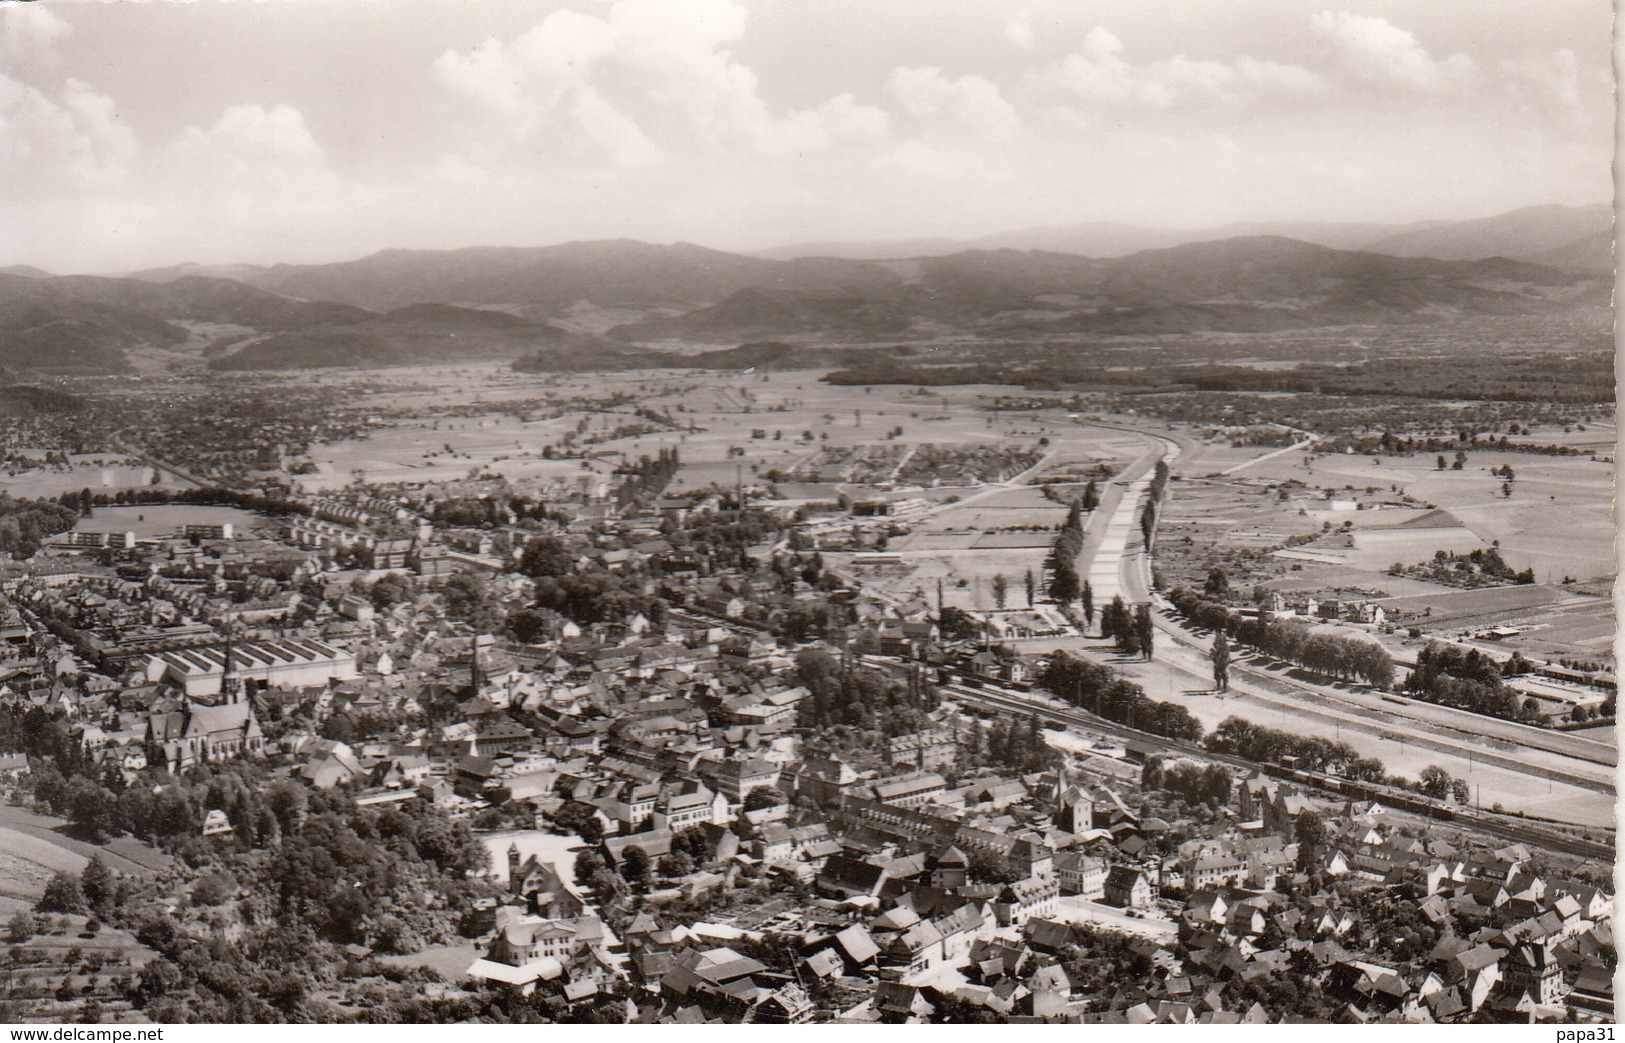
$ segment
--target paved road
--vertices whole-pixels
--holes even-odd
[[[1314,437],[1309,437],[1304,440],[1287,447],[1278,450],[1234,465],[1217,473],[1222,476],[1232,475],[1244,469],[1308,447],[1315,441]]]
[[[226,483],[202,478],[163,460],[146,450],[140,449],[115,441],[114,447],[128,456],[132,457],[152,467],[157,471],[166,472],[181,481],[188,482],[200,488],[219,487],[229,487]]]

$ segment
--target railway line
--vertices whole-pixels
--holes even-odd
[[[1338,690],[1291,680],[1251,664],[1244,654],[1231,665],[1238,691],[1260,703],[1448,754],[1606,793],[1614,793],[1618,748],[1594,740],[1440,706],[1390,698],[1384,701],[1380,693]],[[1167,669],[1201,676],[1208,646],[1173,616],[1167,603],[1150,592],[1149,554],[1129,546],[1149,480],[1148,474],[1159,458],[1170,463],[1195,448],[1177,438],[1120,424],[1109,424],[1113,429],[1132,432],[1151,443],[1151,448],[1118,478],[1123,491],[1098,541],[1087,544],[1078,571],[1090,579],[1098,604],[1120,592],[1128,603],[1151,603],[1157,628],[1173,640],[1158,646],[1154,657]],[[1540,764],[1519,756],[1519,747],[1577,762]]]
[[[1342,796],[1370,797],[1383,803],[1505,840],[1613,863],[1616,847],[1476,809],[1455,807],[1405,791],[1250,761],[1236,756],[1212,752],[1192,742],[1170,739],[1101,718],[1087,711],[1057,708],[1023,693],[957,684],[940,686],[962,704],[1034,716],[1040,720],[1150,744],[1173,753],[1181,753],[1298,782]]]
[[[1332,692],[1286,679],[1248,662],[1258,654],[1244,646],[1231,664],[1232,677],[1250,680],[1263,691],[1247,693],[1264,701],[1296,707],[1302,711],[1341,719],[1347,724],[1388,727],[1379,717],[1399,718],[1411,729],[1437,729],[1454,735],[1447,737],[1415,732],[1406,738],[1434,746],[1444,752],[1464,753],[1469,749],[1485,760],[1506,756],[1477,746],[1478,740],[1492,740],[1539,750],[1606,768],[1597,778],[1612,786],[1612,770],[1618,764],[1618,750],[1613,746],[1584,737],[1482,715],[1399,696],[1353,691]],[[1154,603],[1157,628],[1185,648],[1204,658],[1209,645]],[[1303,695],[1280,692],[1285,687]]]

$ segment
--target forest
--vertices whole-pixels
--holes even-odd
[[[1164,394],[1198,392],[1389,396],[1399,398],[1570,403],[1610,403],[1614,397],[1613,355],[1599,349],[1574,355],[1550,354],[1475,357],[1469,366],[1459,357],[1387,357],[1347,366],[1311,363],[1276,369],[1234,365],[1172,365],[1122,368],[1086,353],[1058,357],[1052,348],[1024,351],[1017,346],[1008,357],[943,364],[926,364],[885,356],[827,374],[824,380],[835,385],[907,384],[932,387],[968,384],[1013,384],[1037,390],[1073,387]]]

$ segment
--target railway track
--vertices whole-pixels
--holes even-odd
[[[1171,752],[1184,753],[1247,770],[1255,770],[1311,786],[1320,785],[1303,773],[1208,750],[1194,743],[1171,739],[1107,720],[1083,710],[1057,708],[1020,693],[952,683],[939,686],[964,704],[1034,716],[1041,720],[1156,745]],[[1612,865],[1616,854],[1614,845],[1591,841],[1556,830],[1507,819],[1489,812],[1449,807],[1412,794],[1395,791],[1384,799],[1390,803],[1497,838],[1602,861]],[[1372,787],[1380,800],[1385,798],[1380,787]],[[1340,797],[1349,795],[1323,786]]]
[[[1523,746],[1597,765],[1610,771],[1618,764],[1618,750],[1606,743],[1446,707],[1403,696],[1339,694],[1295,682],[1249,662],[1250,658],[1266,662],[1255,650],[1244,647],[1232,664],[1232,675],[1248,679],[1264,691],[1247,693],[1256,698],[1328,717],[1339,717],[1354,724],[1361,720],[1377,723],[1375,715],[1388,715],[1403,720],[1412,729],[1433,729],[1458,736],[1416,734],[1415,741],[1431,744],[1441,752],[1464,754],[1469,751],[1487,761],[1507,756],[1479,746],[1475,740],[1487,739]],[[1158,602],[1153,601],[1158,630],[1191,651],[1204,656],[1209,645]],[[1582,784],[1595,787],[1595,781]]]

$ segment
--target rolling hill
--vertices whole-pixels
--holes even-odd
[[[223,370],[257,370],[396,365],[517,358],[544,349],[574,358],[591,359],[604,345],[597,340],[503,313],[435,304],[415,304],[360,321],[313,326],[257,340],[210,363],[211,368]],[[610,350],[626,351],[625,346],[615,345]]]
[[[1498,316],[1575,316],[1604,325],[1610,317],[1612,234],[1605,207],[1524,210],[1481,221],[1405,226],[1302,225],[1306,236],[1338,240],[1377,238],[1386,250],[1350,249],[1281,235],[1249,235],[1161,245],[1113,257],[1005,246],[882,260],[823,257],[780,259],[727,253],[687,244],[661,245],[619,240],[530,248],[483,247],[448,251],[389,250],[338,264],[261,267],[180,265],[124,277],[54,276],[35,270],[0,272],[0,365],[10,370],[122,372],[137,364],[244,370],[521,359],[531,369],[629,368],[675,364],[659,344],[723,347],[773,340],[793,344],[800,359],[816,347],[949,338],[1274,331],[1332,326],[1430,323]],[[1122,247],[1144,231],[1123,224],[1057,229],[1047,241],[1064,245],[1073,233]],[[682,365],[751,366],[742,354]],[[1149,237],[1163,241],[1184,234],[1161,230]],[[1462,257],[1411,256],[1419,251]]]
[[[1563,265],[1554,252],[1612,231],[1612,207],[1608,204],[1576,207],[1552,205],[1525,208],[1481,219],[1400,224],[1330,222],[1248,222],[1205,228],[1162,228],[1107,221],[1018,229],[967,239],[944,238],[882,241],[813,242],[761,250],[759,256],[779,258],[816,256],[869,259],[944,256],[975,250],[1033,250],[1112,258],[1187,244],[1259,236],[1279,236],[1339,249],[1454,260],[1474,260],[1498,256],[1544,264]],[[1611,254],[1594,251],[1574,256],[1584,268],[1612,267]]]
[[[1612,208],[1605,204],[1587,207],[1539,206],[1517,210],[1484,219],[1418,226],[1374,239],[1362,247],[1369,251],[1407,257],[1429,257],[1447,260],[1471,260],[1498,256],[1540,262],[1553,251],[1561,251],[1577,242],[1612,231]]]
[[[279,266],[243,274],[243,280],[284,296],[346,303],[379,311],[425,302],[519,308],[544,317],[560,315],[581,300],[606,308],[689,308],[717,302],[732,292],[751,287],[840,288],[864,277],[860,263],[817,260],[777,261],[714,250],[689,244],[656,245],[630,240],[608,240],[532,248],[481,247],[447,251],[386,250],[354,261],[325,265]]]
[[[164,283],[130,279],[89,276],[69,276],[50,279],[48,283],[82,300],[144,311],[168,321],[188,321],[239,325],[262,330],[293,330],[317,325],[363,321],[372,317],[372,313],[349,305],[293,300],[227,279],[188,275]]]
[[[54,389],[27,384],[0,384],[0,416],[11,418],[27,418],[43,414],[64,414],[81,412],[86,406],[85,400],[76,395]]]
[[[1383,324],[1443,321],[1455,317],[1557,313],[1579,308],[1606,309],[1612,282],[1599,275],[1498,259],[1464,262],[1343,251],[1280,237],[1249,237],[1140,252],[1125,258],[1097,260],[1065,254],[1013,251],[977,251],[889,264],[886,279],[845,291],[748,289],[686,314],[617,327],[610,335],[633,341],[680,341],[703,344],[774,337],[821,337],[827,340],[883,340],[925,330],[1007,335],[1157,333],[1271,330],[1366,323]]]
[[[124,349],[134,347],[169,347],[187,340],[187,331],[144,310],[82,298],[52,284],[51,280],[15,275],[0,275],[0,365],[9,370],[41,370],[65,372],[124,372],[130,367]]]

